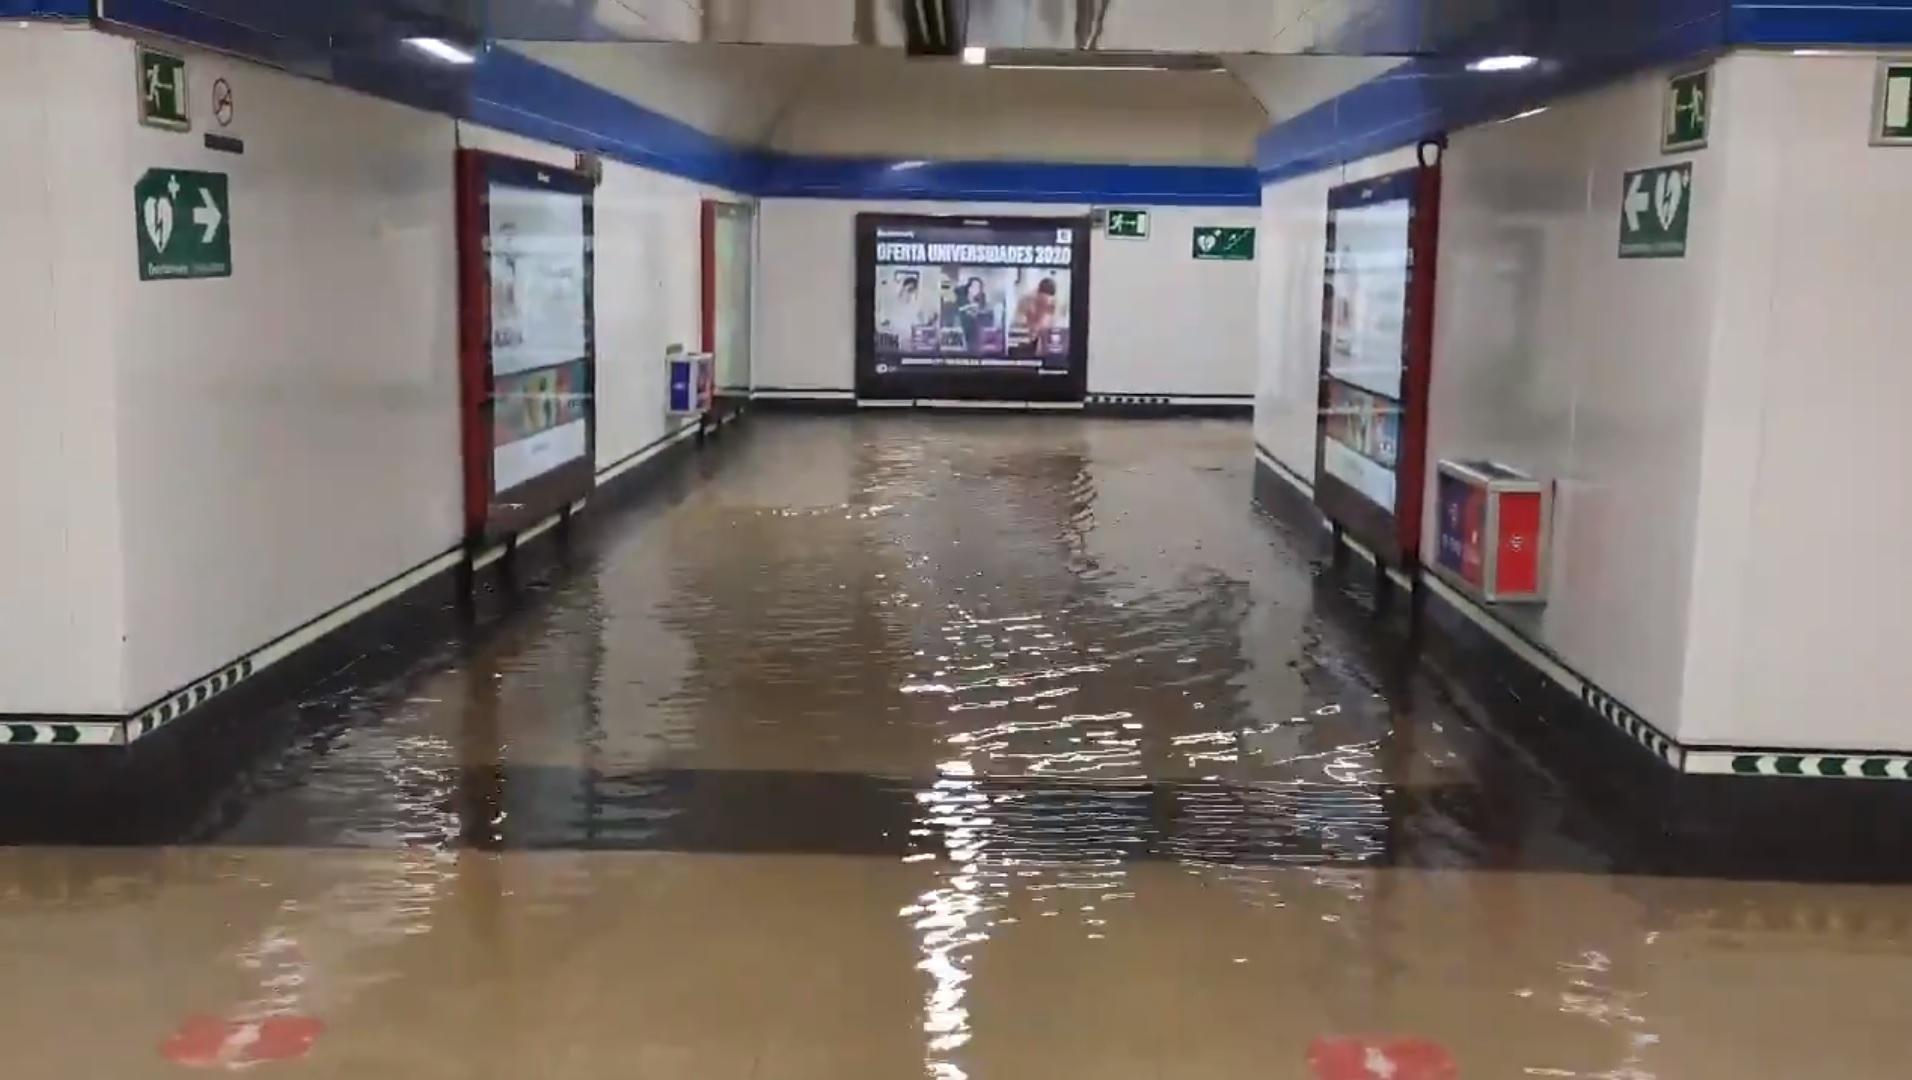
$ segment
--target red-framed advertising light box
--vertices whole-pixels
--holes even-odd
[[[1439,227],[1440,171],[1437,163],[1338,187],[1329,193],[1317,434],[1316,501],[1331,521],[1390,565],[1404,567],[1418,564],[1427,436],[1427,401],[1434,325],[1435,269]]]
[[[462,150],[457,162],[462,433],[467,537],[476,540],[512,535],[590,493],[595,481],[595,346],[593,292],[594,210],[592,181],[580,172],[477,150]]]

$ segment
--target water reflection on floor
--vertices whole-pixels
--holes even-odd
[[[525,583],[505,614],[452,641],[419,643],[398,671],[317,691],[298,706],[302,732],[207,823],[144,848],[19,847],[0,853],[0,1030],[10,1076],[137,1076],[254,1065],[288,1075],[759,1077],[1897,1077],[1897,1007],[1912,987],[1907,890],[1642,876],[1626,845],[1459,709],[1279,530],[1250,510],[1251,442],[1241,424],[881,417],[754,421],[707,480],[582,540],[568,568]]]

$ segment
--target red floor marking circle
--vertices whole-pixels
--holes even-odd
[[[272,1017],[255,1020],[229,1020],[203,1015],[188,1018],[179,1030],[161,1044],[159,1053],[172,1063],[188,1067],[238,1069],[267,1062],[297,1059],[306,1055],[324,1028],[322,1021],[303,1017]]]
[[[1316,1039],[1309,1047],[1309,1062],[1319,1080],[1457,1080],[1460,1071],[1451,1054],[1437,1043],[1420,1038],[1376,1038],[1343,1037]]]

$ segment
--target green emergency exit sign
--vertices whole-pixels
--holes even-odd
[[[1256,230],[1252,227],[1196,227],[1193,231],[1193,258],[1201,260],[1247,261],[1255,258]]]
[[[139,118],[142,124],[178,131],[190,130],[191,124],[186,61],[181,57],[143,46],[137,48],[139,104]]]
[[[1674,76],[1669,81],[1665,97],[1662,150],[1669,153],[1688,151],[1702,148],[1707,145],[1713,100],[1712,68],[1708,67]]]
[[[1890,60],[1880,62],[1873,106],[1872,139],[1873,145],[1912,145],[1912,60]]]
[[[1106,235],[1111,238],[1126,239],[1147,239],[1150,231],[1150,211],[1139,209],[1109,209],[1107,213]]]

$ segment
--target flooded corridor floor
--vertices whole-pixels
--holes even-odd
[[[1897,1039],[1911,983],[1912,890],[1649,874],[1589,810],[1454,701],[1285,532],[1251,508],[1252,444],[1245,424],[886,416],[752,420],[696,479],[578,538],[561,567],[527,576],[496,613],[463,632],[323,681],[276,719],[295,733],[187,827],[102,811],[85,847],[39,841],[0,849],[0,1032],[7,1078],[169,1076],[258,1066],[257,1076],[769,1078],[1902,1077]]]

